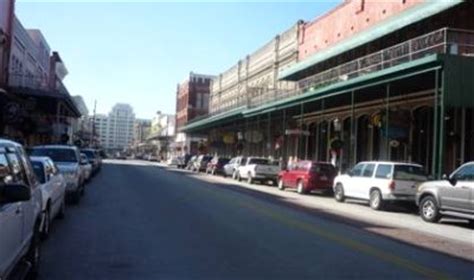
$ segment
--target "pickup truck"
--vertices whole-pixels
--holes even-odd
[[[268,159],[265,158],[249,157],[238,167],[237,172],[237,180],[241,181],[244,179],[250,184],[256,181],[264,182],[267,181],[272,181],[275,186],[277,180],[280,169],[279,165],[273,163]]]
[[[14,142],[0,139],[0,279],[19,278],[23,278],[26,276],[31,279],[35,278],[38,272],[38,268],[40,256],[40,238],[42,195],[40,187],[30,162],[22,146]]]

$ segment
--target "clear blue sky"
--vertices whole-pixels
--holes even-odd
[[[229,3],[209,2],[203,3],[191,2],[171,3],[148,1],[137,2],[133,1],[39,1],[17,0],[16,12],[25,27],[41,29],[53,50],[59,51],[69,71],[65,82],[71,94],[83,96],[91,112],[96,98],[98,113],[107,113],[116,102],[131,103],[137,116],[143,118],[151,118],[157,110],[174,114],[176,84],[184,80],[190,71],[207,74],[217,74],[226,70],[246,55],[254,51],[267,42],[278,33],[290,27],[299,19],[310,20],[330,9],[341,1],[295,2],[251,2]]]

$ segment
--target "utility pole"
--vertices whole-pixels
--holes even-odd
[[[94,100],[93,119],[92,117],[92,132],[90,140],[90,144],[92,147],[93,141],[94,143],[95,131],[95,124],[96,110],[97,100]]]

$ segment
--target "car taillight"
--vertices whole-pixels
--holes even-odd
[[[392,191],[394,191],[396,186],[395,181],[390,181],[389,185],[389,189]]]

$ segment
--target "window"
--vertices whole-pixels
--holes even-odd
[[[464,181],[469,181],[474,182],[474,164],[470,164],[472,165],[468,165],[461,168],[454,176],[457,180]]]
[[[2,185],[10,183],[13,179],[11,175],[11,170],[6,157],[5,154],[0,154],[0,185]]]
[[[20,161],[17,155],[13,153],[9,153],[8,152],[7,157],[10,162],[12,169],[13,182],[26,184],[27,183],[25,175]]]
[[[362,177],[372,177],[375,167],[375,164],[366,164],[364,169],[362,173]]]
[[[427,177],[422,167],[418,166],[410,165],[395,165],[394,168],[394,179],[400,180],[415,181],[426,181]]]
[[[361,176],[363,168],[366,165],[362,163],[360,163],[355,166],[354,167],[351,171],[351,173],[350,171],[351,176]]]
[[[46,182],[46,178],[43,165],[41,162],[37,161],[33,161],[31,162],[32,164],[33,170],[40,183],[42,184]]]
[[[377,170],[375,176],[377,178],[383,179],[387,179],[391,177],[390,176],[392,172],[392,166],[387,164],[379,164],[377,168]]]

